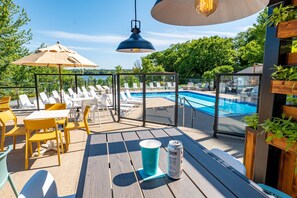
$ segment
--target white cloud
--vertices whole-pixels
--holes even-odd
[[[238,27],[237,29],[241,31],[247,31],[248,29],[254,27],[251,25],[247,25],[249,26]]]
[[[75,41],[88,42],[105,43],[112,44],[117,43],[127,38],[124,37],[119,35],[95,35],[76,33],[60,31],[38,31],[38,32],[53,38],[66,39]]]

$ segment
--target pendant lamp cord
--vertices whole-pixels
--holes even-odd
[[[137,21],[137,11],[136,4],[136,0],[135,1],[135,21]]]

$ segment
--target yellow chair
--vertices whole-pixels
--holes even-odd
[[[66,104],[64,103],[56,103],[54,104],[45,104],[45,110],[65,110],[66,108]],[[56,123],[59,125],[61,125],[65,126],[66,118],[61,118],[63,119],[56,119]]]
[[[16,137],[19,136],[25,136],[25,128],[23,127],[18,127],[17,124],[17,118],[11,110],[7,110],[9,111],[0,112],[0,122],[2,127],[1,142],[1,151],[3,151],[4,147],[5,137],[12,136],[13,136],[13,149],[15,149],[16,141]],[[8,131],[6,131],[7,129],[7,122],[9,121],[13,121],[13,125],[14,124],[12,129]]]
[[[90,111],[90,106],[86,106],[84,112],[84,114],[83,121],[79,122],[68,122],[68,118],[66,121],[66,126],[64,128],[64,133],[66,144],[66,151],[68,151],[68,149],[70,142],[70,130],[80,129],[85,128],[88,135],[90,134],[90,130],[88,124],[88,115]]]
[[[12,110],[11,109],[9,105],[11,98],[10,96],[3,96],[0,100],[0,111]]]
[[[47,118],[49,119],[28,120],[24,120],[24,122],[26,130],[26,139],[25,160],[25,169],[28,169],[29,159],[29,151],[32,155],[32,142],[36,142],[37,143],[38,153],[39,156],[40,152],[40,141],[55,140],[56,140],[57,149],[58,157],[58,161],[59,165],[61,164],[60,157],[60,147],[58,146],[62,146],[61,147],[62,154],[64,152],[62,138],[61,131],[59,131],[56,122],[54,118]],[[37,132],[32,135],[31,135],[34,131]],[[43,133],[39,131],[44,130]],[[60,142],[59,140],[60,137]]]

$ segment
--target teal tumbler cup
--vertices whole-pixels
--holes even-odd
[[[159,160],[159,155],[161,143],[159,141],[155,140],[150,140],[150,139],[148,140],[144,140],[139,143],[140,147],[141,147],[142,159],[143,170],[145,174],[149,176],[154,175],[157,173]]]

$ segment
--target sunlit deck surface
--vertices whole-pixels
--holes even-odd
[[[76,192],[85,146],[87,138],[87,133],[83,130],[75,130],[71,132],[71,142],[68,152],[61,155],[61,166],[58,166],[56,152],[54,151],[47,152],[44,156],[36,159],[30,159],[29,164],[29,170],[24,171],[24,149],[25,151],[24,137],[18,137],[16,149],[11,152],[8,156],[8,164],[9,170],[12,174],[12,178],[19,192],[20,191],[29,178],[37,171],[41,169],[48,170],[54,177],[57,183],[59,194],[60,196],[72,194]],[[195,140],[204,146],[209,149],[216,148],[221,148],[240,160],[243,158],[243,154],[244,140],[241,138],[236,138],[224,136],[219,136],[219,138],[212,138],[211,130],[213,121],[206,118],[199,118],[199,114],[196,123],[201,126],[201,130],[182,127],[178,127]],[[90,123],[90,128],[92,133],[110,132],[129,131],[144,130],[161,128],[165,128],[167,126],[155,124],[147,124],[146,127],[142,127],[142,122],[122,119],[120,123],[115,122],[117,117],[111,114],[111,112],[105,118],[102,112],[101,115],[102,125]],[[1,197],[14,197],[13,192],[8,182],[0,192]],[[154,108],[156,104],[160,107],[164,105],[172,105],[173,101],[168,101],[163,101],[150,101],[148,107]],[[140,119],[142,112],[142,108],[141,106],[127,116]],[[18,123],[23,125],[23,119],[30,113],[22,113],[18,112]],[[168,108],[167,114],[172,120],[173,118],[171,112],[175,108]],[[5,145],[12,144],[12,138],[8,137],[5,142]],[[166,117],[165,111],[160,108],[163,114],[162,115]],[[150,112],[156,112],[154,109]]]

